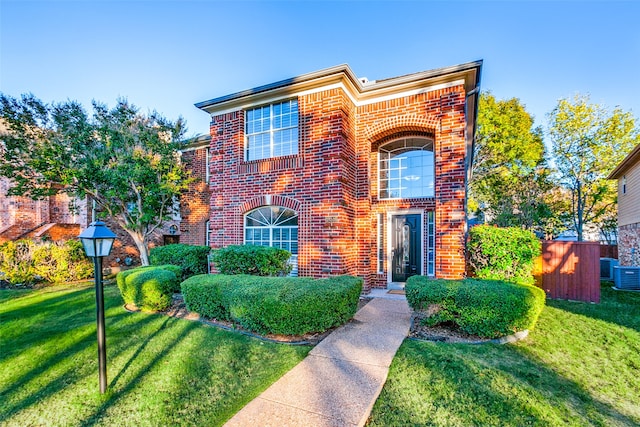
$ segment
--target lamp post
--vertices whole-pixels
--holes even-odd
[[[78,236],[82,243],[87,256],[93,258],[94,264],[94,271],[96,298],[97,326],[98,355],[100,392],[105,393],[107,384],[106,369],[106,349],[104,311],[104,299],[102,279],[102,258],[109,255],[116,236],[102,221],[93,221],[89,227]]]

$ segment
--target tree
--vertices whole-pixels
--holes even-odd
[[[6,128],[0,135],[0,175],[11,179],[13,184],[8,194],[26,196],[37,199],[61,192],[80,198],[90,197],[96,204],[100,215],[110,217],[131,236],[139,251],[142,264],[148,265],[148,244],[154,233],[174,212],[179,194],[187,188],[191,178],[181,163],[177,154],[185,129],[182,119],[172,122],[153,112],[148,115],[142,114],[125,100],[119,100],[113,109],[94,101],[91,117],[78,102],[72,101],[48,105],[31,95],[24,95],[18,99],[0,93],[0,119]]]
[[[583,241],[583,231],[586,224],[593,223],[601,228],[606,227],[615,209],[617,195],[614,182],[606,179],[609,173],[640,140],[640,133],[635,124],[635,117],[629,112],[624,112],[619,107],[611,111],[597,104],[590,104],[588,96],[577,95],[572,99],[561,99],[549,116],[549,135],[553,148],[553,155],[561,183],[571,194],[570,216],[579,241]]]
[[[474,161],[470,186],[470,207],[485,215],[489,222],[501,226],[521,226],[527,229],[541,231],[545,221],[553,215],[544,201],[543,195],[551,189],[552,185],[548,178],[550,173],[545,160],[545,150],[540,127],[533,128],[533,119],[517,98],[498,100],[490,93],[481,93],[479,103],[477,137],[475,144]]]

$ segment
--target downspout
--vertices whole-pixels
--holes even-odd
[[[465,148],[469,149],[468,155],[465,158],[465,194],[463,207],[464,211],[464,235],[465,257],[465,267],[466,265],[466,244],[468,240],[468,233],[469,229],[468,224],[468,195],[469,183],[471,179],[473,159],[474,155],[478,112],[480,85],[481,66],[479,66],[477,72],[475,86],[472,90],[466,93],[464,106],[465,110],[465,117],[468,118],[468,103],[469,97],[474,97],[473,103],[474,119],[473,127],[471,137],[471,143],[469,144],[468,126],[465,126]]]

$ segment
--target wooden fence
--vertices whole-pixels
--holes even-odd
[[[609,258],[618,259],[618,246],[616,245],[605,245],[601,244],[600,247],[600,258]]]
[[[549,298],[563,299],[598,303],[600,299],[600,270],[599,266],[600,250],[600,243],[594,242],[543,241],[542,246],[542,253],[536,269],[536,284],[544,290]]]

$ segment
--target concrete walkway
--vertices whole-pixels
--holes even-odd
[[[306,358],[227,422],[226,426],[248,426],[252,427],[275,426],[362,426],[367,420],[373,405],[386,381],[389,366],[398,348],[408,333],[410,326],[410,311],[405,298],[393,295],[397,298],[375,298],[356,313],[354,320],[334,331],[312,350]]]

